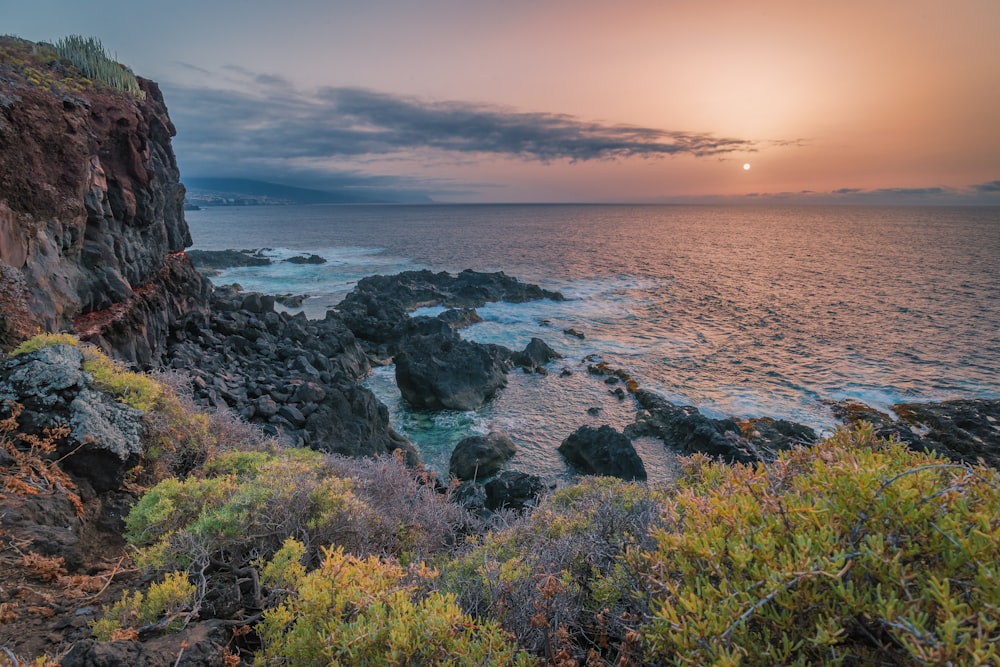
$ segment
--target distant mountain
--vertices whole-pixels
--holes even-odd
[[[397,191],[367,190],[363,192],[343,189],[328,191],[289,186],[251,179],[194,177],[183,179],[187,192],[186,203],[196,206],[258,205],[304,204],[409,203],[430,203],[431,199],[423,195]]]

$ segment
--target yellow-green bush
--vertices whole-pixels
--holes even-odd
[[[336,543],[357,554],[384,553],[417,560],[441,552],[456,542],[466,513],[414,479],[402,464],[393,460],[359,461],[329,457],[311,450],[290,448],[271,452],[234,451],[221,453],[200,468],[201,477],[165,480],[149,490],[132,509],[126,521],[128,541],[140,548],[142,563],[159,568],[187,567],[200,558],[227,562],[238,569],[255,557],[271,556],[290,535],[307,540],[313,558],[317,557],[319,547]],[[386,498],[405,499],[388,505]]]
[[[138,591],[133,592],[125,591],[121,598],[109,608],[105,606],[103,616],[90,624],[93,634],[99,641],[109,641],[119,637],[128,636],[128,631],[156,624],[163,630],[175,630],[184,626],[195,603],[197,589],[189,580],[185,572],[172,572],[167,574],[162,581],[152,584],[145,593]]]
[[[366,536],[365,519],[370,513],[353,493],[349,480],[327,476],[321,454],[308,450],[289,449],[278,453],[244,452],[224,453],[207,465],[208,478],[165,479],[148,491],[133,508],[126,520],[126,539],[141,548],[140,563],[163,569],[185,567],[215,559],[241,567],[255,555],[273,554],[289,535],[308,536],[310,544],[348,543],[356,549],[355,536]]]
[[[289,539],[270,564],[263,569],[265,584],[286,590],[286,601],[267,611],[257,631],[263,645],[256,657],[256,665],[345,665],[425,666],[444,665],[533,665],[536,661],[517,650],[515,642],[493,622],[478,622],[460,610],[452,596],[425,590],[434,573],[421,566],[404,569],[393,561],[373,556],[363,559],[345,554],[342,549],[325,550],[320,567],[308,573],[298,564],[305,551],[301,544]]]
[[[1000,477],[994,469],[963,466],[906,450],[902,445],[875,441],[867,424],[853,431],[843,431],[816,447],[786,452],[770,466],[726,466],[698,457],[689,462],[681,489],[665,507],[666,526],[655,531],[656,548],[630,556],[641,564],[655,597],[653,619],[643,630],[650,658],[664,663],[713,665],[836,664],[997,664],[1000,660],[1000,576]]]
[[[10,352],[11,357],[32,352],[42,349],[59,345],[70,345],[76,347],[80,345],[80,340],[71,334],[65,333],[41,333],[23,341]]]

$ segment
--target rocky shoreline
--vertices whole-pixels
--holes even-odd
[[[421,469],[418,449],[391,426],[387,408],[359,382],[377,365],[394,363],[401,399],[418,410],[475,410],[493,399],[515,369],[546,376],[561,353],[536,337],[522,351],[465,341],[458,331],[479,319],[476,309],[492,301],[561,300],[562,296],[500,273],[414,271],[363,279],[339,305],[317,321],[274,308],[276,301],[297,298],[214,287],[205,276],[226,265],[270,262],[257,251],[184,252],[193,243],[183,213],[184,190],[170,142],[175,131],[156,83],[139,78],[139,96],[92,81],[36,44],[0,35],[0,295],[0,663],[38,656],[78,667],[119,664],[214,666],[242,664],[262,645],[255,626],[288,590],[275,584],[270,607],[263,602],[258,569],[291,538],[307,541],[316,567],[321,549],[346,542],[374,558],[376,571],[394,557],[414,564],[490,527],[489,520],[533,507],[549,489],[546,479],[505,468],[517,445],[503,432],[464,439],[450,458],[451,480],[436,480]],[[630,441],[652,436],[679,454],[703,454],[730,463],[767,463],[787,448],[818,442],[812,428],[772,418],[713,419],[641,387],[626,369],[611,368],[595,359],[586,370],[635,407],[635,420],[621,432],[609,426],[577,428],[558,448],[579,473],[643,480],[647,472]],[[579,493],[601,498],[596,513],[607,518],[555,522],[580,528],[594,541],[548,545],[542,568],[580,548],[583,555],[562,569],[533,571],[519,558],[495,567],[523,580],[519,610],[492,581],[490,591],[502,593],[498,608],[524,614],[524,645],[541,656],[541,645],[527,641],[543,629],[563,631],[542,614],[563,593],[561,581],[585,571],[579,591],[631,590],[636,582],[616,579],[628,564],[617,557],[640,544],[663,516],[648,484],[629,487],[627,498],[607,494],[606,478]],[[183,544],[185,564],[198,560],[196,601],[174,615],[158,610],[148,622],[129,617],[108,642],[94,639],[94,625],[130,587],[134,606],[163,573],[129,558],[125,518],[158,488],[164,492],[149,523],[166,523],[187,512],[206,520],[199,540]],[[1000,466],[1000,399],[893,405],[893,416],[853,402],[830,406],[845,424],[869,422],[877,433],[955,461]],[[598,648],[613,629],[623,662],[635,647],[637,618],[649,612],[645,593],[631,611],[605,615],[592,597],[574,639]],[[186,508],[165,496],[194,487]],[[411,313],[430,304],[447,309],[433,318]],[[305,254],[290,261],[318,264],[323,258]],[[276,490],[256,481],[265,467]],[[164,382],[167,376],[189,391],[178,394]],[[228,455],[229,470],[208,470]],[[308,564],[291,558],[287,574]],[[180,618],[180,632],[167,632],[167,626]],[[447,625],[466,628],[469,616]],[[290,444],[341,456],[322,456]]]
[[[562,296],[499,273],[465,271],[457,275],[424,271],[366,277],[321,321],[274,311],[274,296],[242,293],[232,288],[215,289],[208,329],[191,328],[168,347],[168,364],[178,369],[193,368],[195,397],[203,406],[229,406],[273,435],[282,434],[298,444],[350,455],[379,455],[400,447],[414,463],[417,450],[389,426],[386,409],[358,382],[375,365],[396,363],[396,380],[403,400],[419,410],[475,410],[506,384],[506,373],[514,368],[545,373],[546,365],[562,356],[539,338],[520,351],[462,340],[459,329],[481,320],[474,309],[492,301],[561,300]],[[789,446],[814,444],[820,437],[808,426],[766,416],[744,419],[712,419],[691,406],[678,406],[639,386],[626,370],[599,364],[589,366],[590,373],[616,381],[623,399],[630,395],[636,406],[636,420],[615,438],[606,436],[591,459],[608,461],[603,467],[582,462],[577,454],[566,454],[567,461],[582,473],[616,475],[627,479],[644,478],[641,460],[622,469],[623,441],[651,435],[680,454],[702,453],[734,463],[769,462]],[[1000,401],[969,400],[892,406],[896,417],[850,401],[831,404],[831,411],[846,426],[869,420],[880,435],[894,437],[916,449],[932,450],[952,460],[1000,465]],[[260,251],[204,251],[198,263],[218,269],[242,264],[243,258],[261,257]],[[434,317],[410,315],[417,307],[440,306],[448,309]],[[578,433],[565,440],[573,447]]]

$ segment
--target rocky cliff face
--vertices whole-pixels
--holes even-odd
[[[207,286],[182,253],[192,243],[182,210],[184,191],[170,142],[175,131],[156,83],[140,79],[144,100],[117,90],[75,82],[69,67],[57,61],[17,67],[13,57],[0,60],[0,282],[0,293],[10,301],[0,330],[32,329],[76,331],[118,357],[147,366],[159,360],[169,329],[182,318],[207,313]]]

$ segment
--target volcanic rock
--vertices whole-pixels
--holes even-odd
[[[545,490],[545,483],[537,476],[517,471],[504,471],[485,485],[487,500],[487,508],[493,511],[504,509],[522,510],[536,505],[539,497]]]
[[[516,447],[512,440],[505,434],[497,432],[490,432],[487,436],[477,435],[466,437],[458,443],[452,453],[450,460],[450,474],[461,480],[485,479],[495,474],[502,466],[508,460],[516,453]]]
[[[582,426],[562,442],[558,450],[572,465],[589,474],[612,476],[627,480],[646,480],[647,476],[642,460],[636,452],[629,438],[606,424],[596,429],[589,426]]]
[[[625,435],[631,438],[642,436],[652,436],[660,438],[667,445],[689,454],[699,452],[719,457],[728,462],[746,463],[762,460],[751,444],[743,435],[737,423],[730,419],[719,420],[706,417],[692,406],[677,406],[650,391],[639,389],[635,393],[636,400],[643,409],[637,416],[635,422],[626,428]]]
[[[115,400],[95,387],[90,374],[83,371],[83,356],[79,348],[69,345],[56,345],[12,357],[0,364],[0,412],[7,414],[9,410],[8,401],[24,407],[19,419],[22,432],[39,435],[50,429],[65,425],[69,427],[69,434],[57,440],[57,451],[60,457],[66,457],[61,466],[81,479],[86,479],[98,492],[119,487],[126,472],[139,462],[142,451],[142,413]]]
[[[861,403],[853,401],[844,401],[832,404],[834,415],[851,425],[864,421],[871,423],[878,437],[897,439],[916,451],[931,451],[951,460],[975,463],[981,460],[988,465],[1000,468],[1000,400],[954,400],[935,403],[907,403],[891,406],[898,419]]]
[[[404,400],[417,409],[449,409],[465,411],[478,408],[507,383],[505,370],[498,358],[486,347],[451,336],[412,336],[404,342],[405,347],[396,357],[396,381]]]

